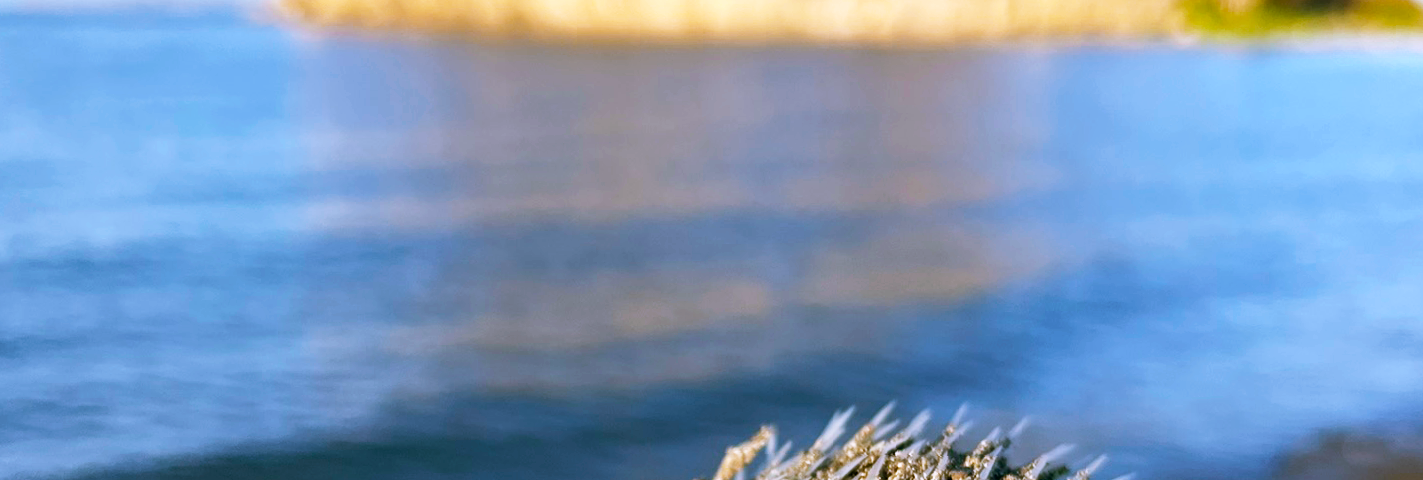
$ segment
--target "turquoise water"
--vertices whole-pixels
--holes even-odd
[[[0,478],[678,479],[711,473],[723,448],[773,421],[803,444],[836,407],[888,402],[947,413],[968,400],[984,425],[1036,418],[1020,448],[1033,453],[1064,441],[1113,456],[1110,475],[1134,471],[1153,479],[1283,478],[1280,458],[1335,428],[1410,443],[1423,423],[1423,187],[1423,58],[1412,53],[1013,47],[942,52],[884,52],[813,49],[610,49],[462,44],[403,38],[302,35],[225,18],[175,20],[139,16],[0,18]]]

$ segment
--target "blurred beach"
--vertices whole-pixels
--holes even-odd
[[[1184,32],[1186,25],[1177,0],[622,0],[278,0],[275,12],[286,20],[323,26],[450,33],[469,35],[567,41],[751,44],[770,42],[862,44],[881,46],[922,46],[1028,38],[1077,39],[1081,38],[1158,39]]]
[[[932,51],[878,51],[805,47],[589,47],[463,42],[389,35],[299,34],[225,14],[195,18],[134,15],[0,15],[0,478],[119,479],[677,479],[710,474],[724,449],[770,422],[803,444],[837,408],[859,404],[862,413],[890,400],[946,415],[970,401],[984,430],[1031,414],[1036,425],[1015,449],[1033,454],[1064,442],[1113,456],[1106,478],[1131,471],[1150,479],[1325,478],[1395,469],[1349,466],[1358,450],[1407,468],[1423,424],[1423,254],[1423,134],[1423,58],[1406,49],[1306,51],[1292,49],[1004,46]]]

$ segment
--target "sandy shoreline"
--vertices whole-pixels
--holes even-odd
[[[931,0],[785,0],[774,3],[782,9],[752,7],[752,0],[276,0],[261,14],[265,19],[323,31],[446,36],[483,41],[565,44],[735,47],[777,45],[908,51],[947,48],[1003,47],[1054,50],[1066,48],[1211,48],[1257,50],[1332,51],[1340,50],[1423,51],[1423,34],[1394,31],[1315,32],[1247,38],[1205,34],[1191,30],[1173,0],[962,0],[948,2]]]
[[[1040,38],[1163,38],[1183,31],[1183,21],[1170,0],[781,0],[772,2],[757,0],[282,0],[275,5],[277,17],[305,24],[551,40],[575,39],[580,41],[737,44],[798,43],[918,45]]]

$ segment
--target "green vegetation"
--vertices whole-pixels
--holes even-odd
[[[1423,12],[1413,0],[1268,0],[1248,2],[1235,1],[1235,8],[1220,0],[1184,0],[1181,5],[1186,22],[1193,29],[1209,34],[1226,36],[1259,37],[1325,32],[1388,31],[1423,30]]]

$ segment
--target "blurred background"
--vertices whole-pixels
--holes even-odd
[[[896,398],[904,409],[933,408],[942,419],[967,401],[983,430],[1030,414],[1036,421],[1016,450],[1030,456],[1063,442],[1112,456],[1107,477],[1133,471],[1148,479],[1423,479],[1423,58],[1413,46],[1316,50],[1289,47],[1056,46],[1046,43],[893,50],[784,45],[756,47],[579,46],[300,31],[248,20],[246,2],[0,1],[0,479],[686,479],[712,473],[724,449],[769,422],[805,446],[835,409],[856,404],[864,414]]]

